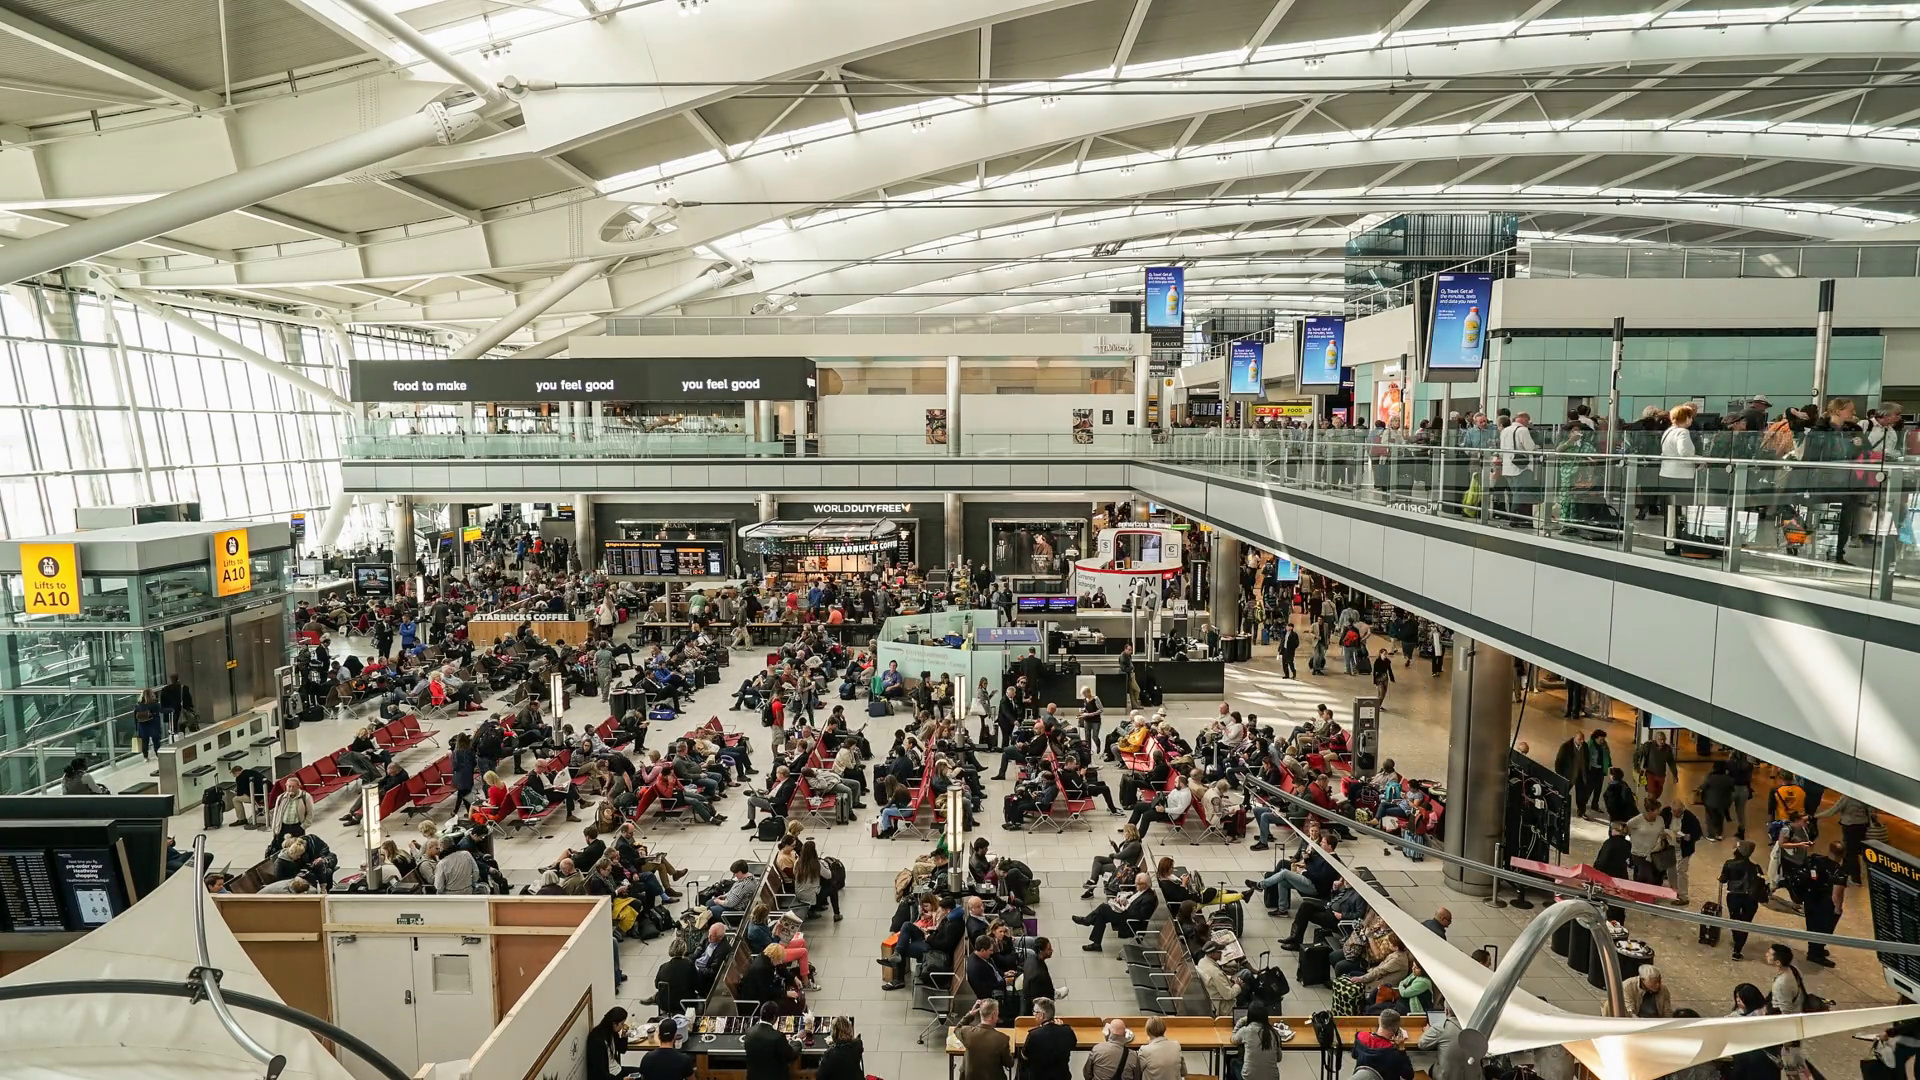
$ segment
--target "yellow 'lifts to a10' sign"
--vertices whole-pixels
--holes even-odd
[[[214,533],[212,545],[216,595],[222,597],[243,593],[251,590],[251,560],[246,529]]]
[[[81,613],[80,581],[76,544],[20,544],[21,568],[25,590],[25,613],[32,615],[59,614],[76,615]]]

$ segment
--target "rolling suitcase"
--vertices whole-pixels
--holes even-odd
[[[1301,986],[1321,986],[1330,983],[1333,950],[1331,946],[1323,942],[1302,945],[1296,970],[1295,982]]]
[[[1718,946],[1721,936],[1721,928],[1717,926],[1701,925],[1698,931],[1698,940],[1700,944],[1708,946]],[[1713,917],[1720,917],[1723,913],[1722,905],[1715,901],[1707,901],[1701,905],[1701,914]]]
[[[207,789],[202,798],[203,814],[203,827],[208,830],[222,828],[223,818],[226,798],[225,793],[220,786],[216,785]]]

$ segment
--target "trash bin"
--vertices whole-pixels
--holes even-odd
[[[297,751],[287,751],[276,754],[273,759],[273,775],[275,779],[282,779],[298,771],[302,766],[301,754]]]
[[[1586,926],[1576,921],[1568,923],[1566,927],[1569,931],[1566,956],[1570,967],[1575,973],[1586,974],[1593,965],[1594,955],[1592,934]]]

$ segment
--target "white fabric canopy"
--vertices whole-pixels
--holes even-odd
[[[228,1035],[208,1003],[189,1004],[187,998],[89,993],[0,1003],[0,1072],[10,1080],[201,1080],[208,1077],[259,1080],[266,1071]],[[115,919],[77,941],[0,980],[0,986],[101,979],[145,979],[182,982],[198,963],[193,926],[193,890],[202,886],[193,873],[181,872]],[[265,1047],[287,1058],[286,1080],[354,1080],[305,1028],[235,1008],[240,1025]],[[210,903],[207,932],[211,964],[223,972],[221,988],[280,1001]]]
[[[1489,1054],[1503,1054],[1560,1044],[1604,1080],[1649,1080],[1736,1053],[1818,1036],[1885,1026],[1920,1015],[1920,1006],[1895,1006],[1797,1015],[1666,1019],[1613,1018],[1566,1011],[1516,987],[1489,1035]],[[1399,909],[1333,855],[1324,856],[1395,932],[1464,1023],[1484,995],[1493,974],[1425,926],[1420,919]]]

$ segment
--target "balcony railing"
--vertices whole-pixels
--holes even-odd
[[[992,334],[997,335],[1049,334],[1130,335],[1132,319],[1126,314],[1038,315],[977,315],[774,316],[609,318],[606,325],[608,336],[844,335]]]
[[[1523,532],[1581,547],[1613,550],[1903,604],[1920,604],[1920,464],[1857,460],[1850,443],[1802,445],[1807,460],[1782,461],[1767,455],[1756,436],[1702,435],[1704,456],[1672,461],[1663,477],[1661,456],[1644,453],[1646,433],[1632,432],[1612,451],[1535,427],[1539,451],[1512,457],[1492,448],[1371,441],[1371,432],[1320,430],[963,436],[956,455],[918,435],[827,435],[810,444],[809,455],[824,459],[980,461],[1033,458],[1067,461],[1163,462],[1404,512],[1450,517],[1472,527]],[[383,435],[358,436],[349,441],[348,458],[387,460],[781,458],[793,453],[788,443],[752,443],[741,435]],[[1467,432],[1467,442],[1492,438],[1486,432]]]

